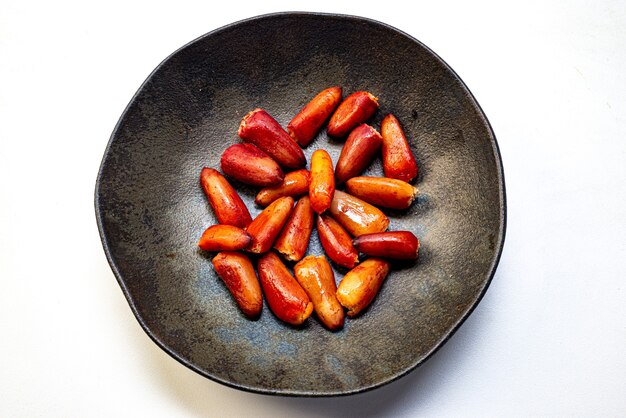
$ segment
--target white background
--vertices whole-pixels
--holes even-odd
[[[410,8],[398,2],[283,1],[231,2],[28,1],[2,0],[0,10],[0,417],[92,417],[141,416],[162,417],[241,416],[626,416],[626,4],[622,1],[519,2],[451,1],[415,2]],[[496,276],[483,301],[455,336],[426,364],[399,381],[366,394],[335,399],[294,399],[245,393],[219,385],[188,370],[160,350],[139,328],[107,263],[98,236],[93,207],[94,182],[111,130],[135,91],[160,61],[183,44],[215,28],[253,15],[293,9],[357,14],[386,22],[420,39],[451,65],[469,86],[491,121],[502,151],[508,197],[508,228],[504,251]]]

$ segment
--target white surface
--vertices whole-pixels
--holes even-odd
[[[497,2],[423,2],[407,8],[392,1],[369,3],[261,1],[248,5],[222,1],[218,10],[209,2],[101,2],[4,0],[0,5],[0,405],[0,417],[150,416],[155,417],[248,416],[626,416],[626,215],[626,7],[623,1],[522,2],[513,6]],[[331,399],[292,399],[244,393],[216,384],[184,368],[154,345],[137,324],[106,261],[97,232],[93,207],[94,182],[103,152],[116,121],[137,88],[158,63],[177,48],[200,35],[228,23],[262,13],[294,9],[348,13],[382,20],[420,39],[448,62],[467,83],[488,116],[498,137],[505,169],[509,212],[506,245],[495,279],[479,307],[448,344],[421,368],[391,385],[362,395]]]

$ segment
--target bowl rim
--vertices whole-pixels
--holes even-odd
[[[352,395],[369,391],[387,385],[410,373],[423,364],[447,343],[480,303],[491,283],[502,255],[506,233],[507,217],[506,188],[501,154],[494,131],[482,108],[463,80],[459,76],[442,58],[427,46],[409,34],[389,24],[370,18],[348,14],[316,12],[284,11],[258,15],[233,22],[210,31],[194,39],[177,49],[160,62],[142,83],[132,97],[119,118],[110,136],[97,174],[94,198],[96,221],[101,241],[107,260],[122,291],[136,319],[144,331],[156,345],[184,366],[211,380],[232,388],[258,394],[297,397],[332,397]],[[325,392],[311,390],[307,391],[256,387],[231,381],[214,376],[184,358],[152,332],[140,313],[110,251],[108,240],[104,232],[103,217],[100,207],[100,195],[104,168],[106,164],[111,146],[130,108],[151,78],[172,58],[190,46],[204,39],[246,23],[278,17],[295,17],[333,19],[354,22],[364,22],[371,25],[379,26],[403,36],[416,43],[427,51],[455,77],[476,108],[479,117],[488,129],[497,168],[497,176],[500,200],[500,222],[495,253],[490,266],[488,276],[476,300],[454,325],[426,355],[399,372],[375,383],[354,389]]]

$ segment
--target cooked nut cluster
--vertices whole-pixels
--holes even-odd
[[[285,130],[265,110],[255,109],[243,118],[237,134],[245,142],[227,147],[221,158],[221,168],[224,174],[246,184],[262,188],[256,196],[256,204],[266,208],[253,220],[245,204],[226,178],[215,169],[203,167],[200,178],[203,189],[219,223],[206,229],[197,243],[202,250],[219,253],[212,259],[214,268],[231,293],[244,315],[254,319],[262,312],[263,293],[271,311],[281,320],[293,325],[302,324],[314,311],[323,325],[333,331],[344,326],[344,307],[350,317],[356,316],[371,303],[391,269],[390,259],[417,259],[419,240],[410,231],[387,231],[389,219],[377,206],[394,209],[407,209],[419,191],[409,183],[418,175],[418,167],[398,120],[391,113],[382,120],[380,133],[365,122],[379,109],[378,99],[367,91],[355,92],[342,101],[341,87],[331,87],[319,93],[294,117]],[[310,171],[304,168],[307,162],[302,149],[312,141],[328,119],[327,135],[337,138],[347,138],[335,167],[329,154],[323,149],[316,150],[311,157]],[[337,286],[332,268],[324,255],[304,257],[314,224],[326,255],[337,265],[350,269]],[[381,150],[385,177],[369,177],[359,176],[369,165]],[[278,255],[294,265],[294,276]],[[258,254],[256,261],[258,279],[249,254]],[[359,264],[359,253],[369,257]],[[345,191],[336,190],[336,186],[343,186]]]

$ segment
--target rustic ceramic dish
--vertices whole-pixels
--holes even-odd
[[[471,93],[450,67],[419,41],[385,24],[359,17],[297,13],[283,13],[253,18],[218,29],[179,49],[158,66],[136,93],[115,128],[102,161],[95,191],[97,221],[106,255],[124,293],[141,326],[160,347],[183,364],[213,380],[241,389],[268,394],[318,396],[351,394],[383,385],[413,370],[437,350],[465,320],[483,296],[494,273],[503,245],[505,229],[505,194],[503,173],[496,140],[487,120]],[[238,140],[236,132],[243,114],[257,107],[265,108],[284,126],[316,92],[333,85],[342,85],[345,94],[367,89],[380,98],[381,108],[371,122],[377,129],[384,114],[393,112],[403,124],[421,169],[417,184],[422,193],[412,207],[405,212],[389,212],[392,230],[413,230],[422,241],[419,262],[398,264],[369,309],[357,319],[347,321],[344,331],[327,332],[313,316],[301,329],[279,322],[266,307],[257,322],[244,318],[212,268],[209,255],[197,250],[196,243],[203,229],[216,221],[198,182],[202,166],[218,167],[222,150]],[[342,143],[329,139],[323,131],[305,151],[308,159],[316,148],[326,148],[336,162]],[[254,217],[261,210],[254,205],[255,190],[236,184]],[[323,252],[314,232],[308,253],[319,254]],[[367,175],[382,175],[380,159],[369,168]],[[337,281],[346,272],[334,265]]]

